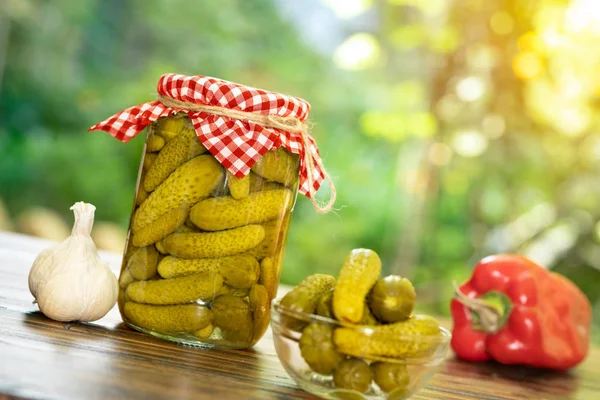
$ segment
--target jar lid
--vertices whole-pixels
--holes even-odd
[[[335,200],[335,189],[331,179],[325,170],[315,141],[308,132],[307,120],[310,109],[309,103],[299,98],[255,88],[207,76],[187,76],[173,73],[160,76],[157,89],[158,100],[137,105],[124,110],[91,127],[87,131],[104,130],[122,142],[127,142],[141,132],[158,118],[184,112],[189,116],[200,141],[217,160],[230,172],[239,178],[247,175],[254,164],[267,152],[282,147],[294,154],[298,154],[300,159],[299,191],[311,199],[317,211],[326,212],[330,210]],[[331,187],[331,197],[325,206],[318,205],[314,196],[324,180],[328,180]]]

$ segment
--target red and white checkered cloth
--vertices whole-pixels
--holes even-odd
[[[250,121],[178,108],[167,107],[159,101],[153,101],[130,107],[91,127],[88,131],[103,130],[122,142],[127,142],[144,130],[147,126],[161,117],[185,111],[190,118],[200,141],[219,162],[234,175],[240,178],[248,174],[251,168],[266,152],[283,147],[292,153],[298,154],[300,159],[300,192],[310,198],[319,188],[324,178],[322,162],[314,139],[308,135],[310,149],[316,162],[313,177],[313,191],[309,190],[307,167],[303,163],[305,151],[301,134],[263,126]],[[284,117],[294,117],[305,123],[310,110],[309,103],[299,98],[254,88],[215,78],[204,76],[187,76],[175,74],[164,74],[159,79],[157,91],[160,95],[182,101],[268,115],[276,115]]]

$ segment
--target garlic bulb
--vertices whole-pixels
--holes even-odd
[[[52,319],[59,321],[92,321],[102,318],[116,303],[118,292],[118,286],[116,277],[106,264],[101,261],[94,243],[90,236],[94,220],[95,205],[78,201],[70,209],[74,211],[75,221],[70,237],[61,243],[45,250],[40,253],[34,262],[29,275],[29,288],[36,300],[42,313]]]

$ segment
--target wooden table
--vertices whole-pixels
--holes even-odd
[[[53,243],[21,235],[0,232],[0,399],[26,398],[51,399],[267,399],[315,398],[300,390],[279,364],[269,331],[252,351],[220,351],[186,347],[159,340],[132,330],[123,325],[116,307],[104,318],[94,323],[63,323],[51,321],[38,312],[28,288],[27,278],[30,266],[38,253]],[[600,349],[594,348],[584,364],[569,373],[554,373],[516,367],[506,367],[491,363],[479,365],[467,364],[451,357],[425,387],[413,399],[546,399],[600,400]],[[120,264],[121,255],[100,253],[117,273]]]

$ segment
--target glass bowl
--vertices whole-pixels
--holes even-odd
[[[350,325],[325,317],[295,311],[280,305],[279,300],[274,300],[272,306],[271,324],[276,351],[279,359],[284,368],[300,387],[308,392],[326,399],[389,399],[399,400],[408,398],[422,388],[434,373],[439,365],[444,362],[448,351],[451,335],[449,331],[441,327],[438,335],[428,336],[416,334],[404,335],[375,333],[369,326]],[[387,386],[388,393],[373,380],[364,393],[354,390],[336,388],[333,375],[324,375],[313,371],[306,362],[301,353],[299,344],[304,328],[311,324],[315,324],[330,328],[333,331],[343,328],[352,335],[357,344],[351,352],[352,356],[345,355],[346,359],[358,357],[370,365],[371,374],[375,369],[374,362],[386,363],[387,370],[379,370],[379,377],[385,376],[380,372],[389,371],[396,382],[404,382],[398,386]],[[387,351],[376,351],[383,346],[395,348],[395,357],[386,355]],[[405,356],[400,356],[406,348]],[[401,373],[391,373],[396,370]]]

